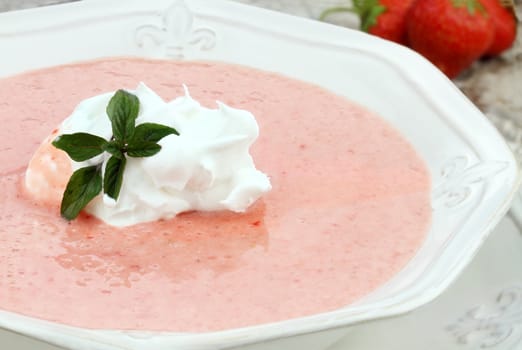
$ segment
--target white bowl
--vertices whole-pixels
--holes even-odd
[[[424,59],[408,49],[355,31],[229,2],[214,0],[161,0],[147,1],[89,0],[66,5],[4,14],[0,15],[1,77],[36,68],[107,56],[169,57],[173,59],[200,59],[232,62],[273,71],[318,84],[371,108],[401,131],[426,161],[433,180],[433,224],[424,244],[407,266],[388,283],[355,304],[335,311],[303,318],[239,329],[200,334],[152,333],[79,329],[6,312],[0,312],[0,327],[70,349],[222,349],[226,348],[259,349],[324,349],[351,330],[349,326],[365,321],[398,315],[412,310],[436,298],[456,277],[476,253],[482,243],[507,210],[519,184],[517,163],[502,138],[486,119],[449,80]]]

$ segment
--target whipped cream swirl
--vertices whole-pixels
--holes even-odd
[[[158,142],[162,147],[161,151],[152,157],[142,158],[128,158],[120,194],[117,201],[103,195],[96,197],[84,210],[113,226],[127,226],[139,223],[171,218],[180,213],[194,210],[207,211],[229,210],[242,213],[262,195],[272,189],[269,178],[263,173],[256,169],[248,149],[258,137],[259,130],[255,118],[250,112],[232,108],[217,101],[217,109],[207,109],[190,97],[185,86],[185,95],[167,103],[142,82],[133,93],[140,99],[140,111],[135,125],[151,122],[174,127],[181,135],[168,135]],[[113,92],[90,98],[80,103],[71,116],[64,120],[60,128],[60,134],[86,132],[100,136],[108,140],[112,135],[111,125],[105,111]],[[108,153],[84,162],[72,162],[73,170],[109,160]]]

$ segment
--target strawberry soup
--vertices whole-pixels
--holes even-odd
[[[2,125],[0,132],[0,228],[0,309],[80,327],[189,332],[213,331],[277,321],[334,310],[350,304],[386,282],[406,264],[422,243],[430,223],[430,179],[425,165],[408,142],[386,122],[368,110],[316,86],[274,74],[243,67],[217,63],[156,61],[135,59],[110,59],[40,70],[0,80],[0,118]],[[23,191],[24,174],[31,157],[41,143],[81,100],[105,92],[134,87],[142,80],[167,100],[184,94],[182,84],[187,84],[193,97],[206,106],[215,106],[216,100],[254,113],[261,133],[251,151],[257,166],[270,177],[273,188],[243,214],[229,212],[185,213],[170,220],[119,228],[113,227],[85,214],[70,223],[59,217],[59,198],[51,194],[47,201],[35,201]],[[67,179],[57,175],[55,186],[61,191]],[[63,152],[55,150],[46,155],[64,157]],[[57,173],[69,174],[66,166]]]

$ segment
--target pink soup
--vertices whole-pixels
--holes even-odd
[[[229,64],[160,61],[133,59],[110,59],[44,69],[0,80],[0,193],[0,309],[75,326],[90,328],[193,332],[212,331],[278,321],[334,310],[348,305],[385,283],[410,260],[424,240],[430,221],[430,179],[426,167],[410,144],[386,122],[370,111],[319,87],[275,74]],[[182,84],[187,84],[193,97],[208,107],[214,107],[216,100],[254,113],[260,126],[260,136],[251,151],[257,167],[270,176],[274,189],[243,214],[224,212],[183,214],[173,219],[117,229],[84,214],[70,224],[59,217],[59,200],[41,203],[26,195],[23,186],[24,173],[33,154],[42,142],[82,99],[121,88],[134,89],[141,80],[167,100],[183,94]]]

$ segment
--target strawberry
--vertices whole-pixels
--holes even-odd
[[[511,47],[515,41],[517,29],[517,22],[513,11],[501,5],[500,0],[480,0],[492,18],[495,29],[495,33],[492,43],[484,55],[489,57],[499,55],[503,52]]]
[[[361,29],[371,34],[402,44],[407,44],[406,23],[407,14],[414,0],[353,0],[354,11],[361,17]]]
[[[353,7],[339,7],[328,9],[320,16],[321,20],[334,13],[343,12],[352,12],[356,14],[360,17],[360,26],[362,30],[371,34],[405,45],[407,37],[406,32],[406,16],[409,9],[415,0],[353,0]]]
[[[450,78],[454,78],[462,71],[467,68],[478,58],[482,56],[491,45],[494,34],[494,24],[480,0],[416,0],[409,13],[407,33],[410,47],[423,55],[446,74]]]

